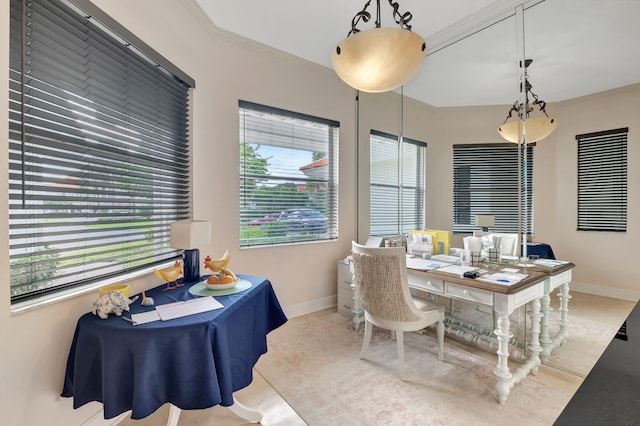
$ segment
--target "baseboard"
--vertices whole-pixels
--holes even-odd
[[[636,301],[640,300],[640,292],[636,291],[622,289],[587,283],[582,283],[574,281],[571,281],[570,286],[570,290],[573,291],[612,298]]]
[[[317,299],[307,302],[299,304],[294,305],[284,306],[283,309],[288,318],[293,318],[315,312],[337,306],[337,295],[333,295],[325,298]]]

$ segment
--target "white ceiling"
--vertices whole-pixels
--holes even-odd
[[[517,98],[518,75],[515,7],[524,2],[525,56],[534,60],[527,72],[535,94],[547,102],[552,103],[629,85],[640,82],[640,55],[637,50],[640,39],[640,0],[398,0],[400,13],[409,12],[413,14],[412,29],[426,40],[428,53],[420,71],[404,88],[405,95],[437,107],[512,104]],[[220,28],[330,68],[332,51],[351,29],[351,20],[364,6],[367,0],[197,0],[214,24]],[[381,0],[382,26],[395,26],[388,0]],[[375,17],[375,0],[367,10],[373,15],[370,23],[357,25],[360,30],[372,28]]]

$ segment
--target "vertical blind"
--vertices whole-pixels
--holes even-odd
[[[189,94],[193,82],[186,83],[143,54],[145,46],[135,45],[112,32],[120,26],[114,22],[98,22],[88,13],[81,13],[67,2],[52,0],[11,0],[9,96],[9,211],[11,300],[17,302],[63,289],[114,277],[174,258],[179,253],[169,247],[169,223],[190,217]]]
[[[533,176],[534,172],[533,155],[534,144],[528,144],[526,148],[527,156],[527,166],[526,171],[519,162],[518,150],[521,146],[514,144],[462,144],[453,146],[453,198],[453,232],[470,233],[479,228],[473,223],[473,215],[495,215],[495,225],[490,230],[495,232],[518,233],[518,196],[519,174],[527,186],[527,199],[524,198],[524,187],[521,191],[522,220],[526,217],[527,233],[533,233]]]
[[[578,164],[578,204],[577,231],[601,231],[626,232],[627,218],[627,138],[628,128],[621,128],[612,130],[576,136]]]
[[[405,234],[408,230],[425,229],[425,182],[426,144],[421,142],[402,137],[402,164],[400,164],[399,142],[398,137],[378,131],[372,130],[370,134],[370,234],[379,236]],[[402,185],[400,185],[400,166],[402,174]],[[400,211],[400,200],[402,200],[402,211]]]
[[[240,247],[338,239],[338,142],[339,122],[240,100],[239,104],[240,134]]]

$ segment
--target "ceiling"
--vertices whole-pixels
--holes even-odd
[[[549,103],[563,101],[640,82],[640,56],[635,45],[640,38],[640,0],[398,0],[400,13],[409,12],[413,14],[412,29],[427,41],[427,56],[418,73],[404,88],[404,95],[434,106],[441,107],[512,104],[517,98],[518,85],[516,7],[523,3],[525,56],[534,60],[527,73],[534,93]],[[366,0],[262,0],[196,0],[217,27],[321,65],[331,68],[331,53],[351,28],[351,19],[365,6]],[[394,26],[391,6],[384,0],[380,4],[382,26]],[[373,28],[375,17],[375,1],[367,9],[372,15],[371,22],[357,25],[362,30]]]

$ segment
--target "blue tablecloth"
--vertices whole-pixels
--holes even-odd
[[[233,404],[233,392],[248,386],[252,381],[252,370],[259,357],[267,351],[266,334],[288,321],[269,281],[259,277],[238,275],[252,284],[251,288],[236,294],[215,297],[225,308],[167,321],[159,321],[135,326],[112,314],[104,320],[89,312],[78,320],[67,363],[62,396],[74,398],[73,407],[77,408],[91,401],[103,402],[105,419],[114,417],[128,410],[132,410],[131,418],[136,419],[147,417],[162,405],[168,402],[182,409],[203,409],[219,404],[227,407]],[[153,297],[157,305],[195,298],[189,291],[190,284],[164,292],[165,284],[145,292],[147,296]],[[144,312],[155,308],[142,306],[139,299],[130,306],[132,313]]]

